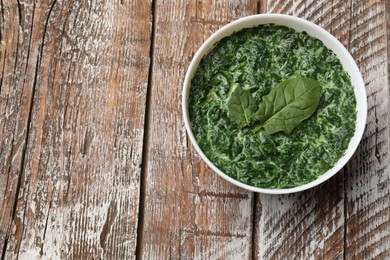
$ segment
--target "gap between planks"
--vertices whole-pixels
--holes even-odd
[[[151,100],[152,80],[154,59],[153,60],[154,55],[156,19],[155,20],[156,12],[156,0],[152,0],[150,8],[151,35],[150,39],[149,60],[150,58],[149,67],[148,80],[147,85],[145,105],[144,130],[143,142],[142,151],[142,156],[141,171],[140,175],[138,213],[137,233],[136,250],[135,254],[137,259],[142,259],[142,248],[144,221],[145,197],[146,184],[147,178],[148,153],[149,141],[150,137],[149,132],[150,128]]]

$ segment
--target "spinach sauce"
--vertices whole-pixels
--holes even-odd
[[[313,181],[333,166],[344,154],[355,131],[356,111],[356,101],[349,75],[345,72],[336,55],[319,40],[310,36],[305,32],[299,32],[287,27],[269,24],[242,30],[221,40],[202,60],[192,80],[189,101],[189,111],[192,130],[199,145],[208,158],[223,172],[242,183],[262,188],[280,189],[296,187]],[[244,89],[249,91],[258,104],[279,82],[294,76],[308,77],[317,80],[321,87],[321,97],[317,109],[311,117],[303,121],[289,134],[280,132],[268,136],[263,130],[255,132],[251,126],[239,129],[228,115],[227,103],[229,91],[233,84],[238,84]]]

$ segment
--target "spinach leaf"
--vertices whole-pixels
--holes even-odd
[[[320,100],[321,88],[318,81],[310,78],[300,77],[294,77],[281,82],[273,88],[267,96],[264,96],[260,106],[254,117],[259,120],[262,124],[254,130],[257,131],[262,127],[268,135],[281,131],[285,132],[287,134],[291,133],[292,131],[299,123],[308,118],[315,112]]]
[[[232,86],[232,90],[229,98],[227,102],[227,106],[230,118],[236,123],[240,129],[250,124],[253,117],[253,115],[256,111],[258,107],[254,99],[249,91],[236,84]]]

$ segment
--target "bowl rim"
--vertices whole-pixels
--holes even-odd
[[[247,16],[233,21],[222,27],[215,32],[202,44],[193,57],[185,76],[182,94],[182,109],[184,122],[187,133],[195,149],[210,168],[220,176],[229,182],[237,186],[250,191],[267,194],[286,194],[298,192],[306,190],[316,186],[324,182],[333,176],[341,170],[354,154],[362,138],[365,128],[367,117],[367,96],[363,79],[357,65],[348,50],[331,34],[321,27],[313,23],[302,18],[283,14],[271,14],[259,14]],[[198,66],[201,59],[212,49],[215,44],[223,38],[243,29],[270,23],[284,25],[298,31],[305,31],[313,37],[317,38],[322,37],[321,41],[337,55],[345,71],[349,74],[354,90],[355,97],[357,102],[357,117],[356,121],[355,132],[344,155],[336,163],[333,167],[321,175],[316,179],[303,185],[285,189],[272,189],[255,187],[241,182],[229,176],[216,167],[208,158],[199,146],[191,128],[188,109],[188,101],[191,85],[191,81]],[[289,25],[291,22],[308,28],[301,30]],[[310,28],[311,32],[306,31]]]

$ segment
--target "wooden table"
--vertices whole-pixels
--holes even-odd
[[[238,1],[130,0],[85,1],[47,0],[1,0],[0,21],[0,250],[2,259],[90,259],[94,258],[107,259],[309,259],[390,259],[390,116],[390,87],[390,0],[293,1],[247,0]],[[195,52],[204,40],[220,27],[239,17],[266,12],[291,14],[313,21],[335,35],[348,49],[356,61],[363,75],[368,95],[368,119],[364,137],[353,158],[341,172],[319,187],[300,193],[282,196],[255,194],[231,185],[211,171],[197,155],[188,138],[183,124],[181,108],[181,91],[186,70]]]

